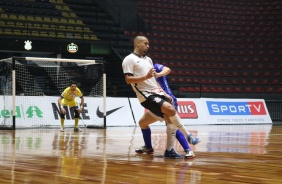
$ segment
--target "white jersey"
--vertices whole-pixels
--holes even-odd
[[[122,66],[124,74],[131,74],[134,76],[146,76],[150,69],[154,68],[153,63],[150,57],[147,56],[143,57],[138,56],[137,54],[132,53],[126,57],[123,61]],[[163,90],[159,87],[155,77],[150,78],[139,83],[132,83],[131,85],[140,103],[146,100],[146,97],[153,94],[159,94],[163,95]]]

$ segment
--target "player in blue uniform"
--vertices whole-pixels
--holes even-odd
[[[169,150],[171,150],[173,146],[175,138],[176,137],[179,142],[182,146],[186,154],[185,155],[186,158],[193,158],[195,155],[191,149],[185,137],[181,131],[177,130],[176,131],[176,127],[172,125],[170,121],[166,119],[167,129],[167,148],[165,152],[165,157],[169,154]],[[177,110],[178,105],[176,97],[173,94],[168,84],[166,77],[170,72],[171,70],[167,67],[163,65],[159,64],[154,64],[154,68],[156,72],[156,79],[159,84],[164,91],[173,99],[173,104],[176,110]],[[201,141],[200,139],[195,137],[191,134],[188,138],[189,143],[194,145],[199,143]]]

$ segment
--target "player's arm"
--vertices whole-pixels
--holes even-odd
[[[127,73],[124,74],[126,83],[128,84],[135,83],[139,83],[145,80],[152,78],[156,73],[154,68],[153,68],[151,69],[150,69],[148,73],[146,75],[142,76],[133,76],[133,74]]]
[[[155,66],[154,64],[154,66],[157,72],[158,71],[161,69],[157,67],[162,67],[160,72],[155,74],[156,78],[168,75],[171,71],[170,68],[169,68],[165,66],[156,64]],[[170,99],[171,104],[173,102],[173,98],[168,94],[167,93],[164,89],[163,91],[165,96],[169,99]],[[159,83],[158,82],[158,86],[161,88],[162,88]]]
[[[170,75],[171,69],[167,67],[163,67],[162,71],[158,73],[156,73],[156,78],[157,78],[168,75],[169,73]]]
[[[80,98],[81,102],[80,101],[80,106],[78,110],[80,114],[83,110],[84,104],[84,98],[83,94],[79,88],[76,88],[76,96]]]
[[[80,109],[83,109],[84,105],[84,97],[82,96],[80,97],[81,101]]]
[[[173,98],[168,94],[167,94],[165,90],[162,90],[164,94],[164,96],[165,96],[169,99],[170,99],[171,102],[173,102]],[[161,90],[162,88],[158,82],[157,83],[158,86]]]
[[[60,107],[64,107],[62,105],[62,98],[61,95],[58,99],[58,103]]]
[[[61,113],[65,114],[66,112],[62,104],[62,98],[64,97],[60,96],[58,99],[59,109],[60,107]]]

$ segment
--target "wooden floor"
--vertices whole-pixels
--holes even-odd
[[[202,139],[201,143],[192,147],[196,155],[195,159],[163,159],[166,142],[165,126],[152,126],[152,140],[155,151],[153,155],[137,155],[133,150],[143,145],[143,138],[139,127],[109,127],[105,129],[89,129],[83,128],[82,132],[76,133],[70,128],[62,133],[57,129],[19,129],[15,131],[0,130],[0,184],[7,184],[65,184],[94,183],[109,184],[113,183],[162,184],[180,184],[184,183],[191,184],[236,184],[240,183],[255,184],[282,184],[282,126],[262,125],[212,125],[208,126],[188,126],[188,130]],[[178,152],[185,154],[177,141],[175,147]]]

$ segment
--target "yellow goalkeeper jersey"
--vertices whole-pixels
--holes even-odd
[[[77,86],[75,91],[70,90],[70,87],[69,87],[65,89],[61,95],[61,97],[65,100],[70,101],[74,101],[75,99],[75,97],[82,97],[83,95],[79,88],[77,88]]]

